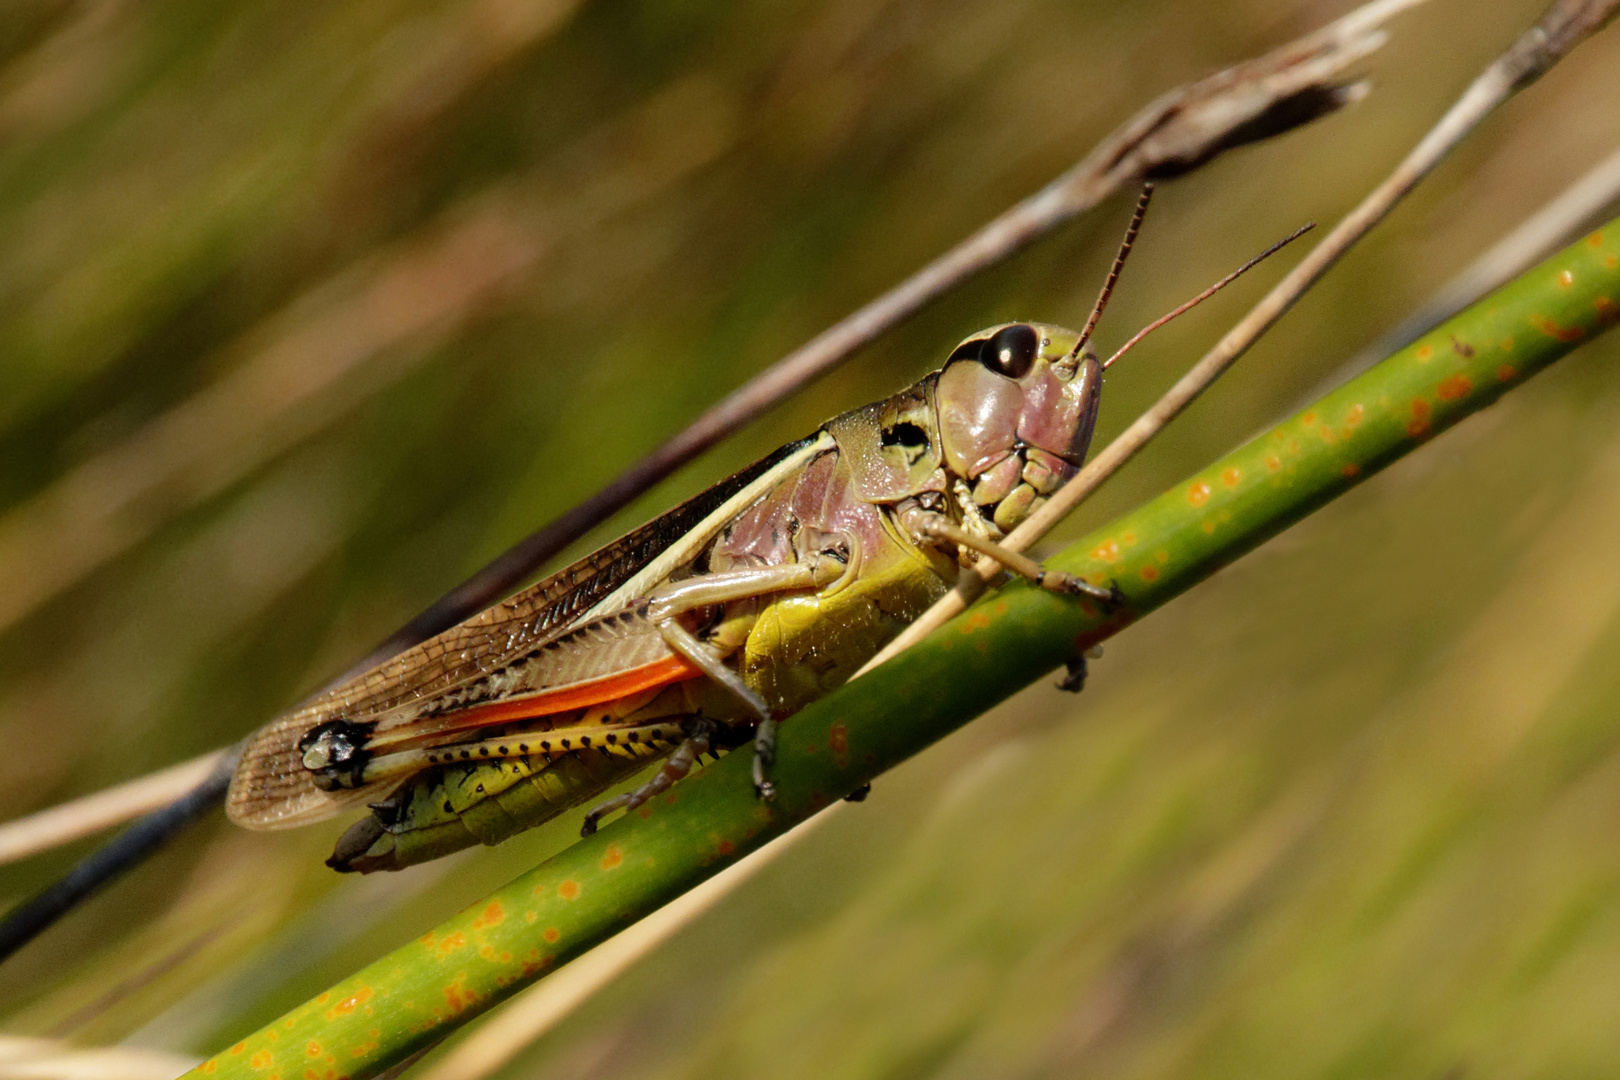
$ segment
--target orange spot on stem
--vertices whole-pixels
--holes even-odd
[[[1510,365],[1504,364],[1497,367],[1495,375],[1499,382],[1507,382],[1512,380],[1516,374],[1516,369]]]
[[[571,879],[567,879],[558,886],[558,896],[565,900],[571,901],[577,898],[581,892],[581,886],[578,881]]]
[[[1153,565],[1144,565],[1140,571],[1140,575],[1143,580],[1149,582],[1155,582],[1159,577],[1159,571]]]
[[[610,844],[600,862],[601,868],[605,870],[614,870],[624,862],[622,853],[615,844]]]
[[[1236,487],[1239,483],[1241,479],[1241,472],[1235,467],[1230,467],[1222,472],[1222,482],[1229,487]]]
[[[1466,396],[1472,389],[1472,384],[1470,380],[1461,374],[1455,374],[1441,381],[1436,388],[1437,397],[1444,401],[1458,400]]]
[[[1211,490],[1208,484],[1198,480],[1190,486],[1188,493],[1188,501],[1195,506],[1202,505],[1207,501]]]
[[[1427,402],[1421,399],[1416,399],[1411,404],[1412,417],[1407,426],[1408,434],[1413,437],[1419,437],[1427,432],[1430,426],[1429,420],[1431,408]]]
[[[832,752],[836,766],[841,769],[847,767],[849,747],[847,726],[841,722],[831,725],[829,732],[829,748]]]
[[[1584,336],[1584,330],[1579,327],[1561,327],[1552,319],[1548,317],[1541,317],[1537,323],[1537,327],[1545,334],[1563,343],[1571,343]]]

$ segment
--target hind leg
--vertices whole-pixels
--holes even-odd
[[[700,755],[709,751],[716,728],[715,722],[698,717],[687,725],[687,736],[664,762],[651,779],[633,790],[597,805],[587,812],[581,830],[581,836],[590,836],[597,830],[598,822],[602,817],[618,809],[634,810],[666,790],[689,773]]]

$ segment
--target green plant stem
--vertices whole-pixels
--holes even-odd
[[[1122,629],[1620,321],[1620,220],[1574,244],[1374,368],[1160,496],[1066,549],[1050,563],[1099,583],[1117,581],[1128,600],[1114,612],[1018,585],[991,596],[905,653],[787,721],[774,774],[780,797],[768,805],[754,799],[748,754],[730,754],[636,814],[613,822],[485,899],[199,1066],[196,1074],[285,1080],[372,1076],[417,1051],[945,735],[1086,648]]]

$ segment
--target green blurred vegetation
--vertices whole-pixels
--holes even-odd
[[[496,551],[607,478],[723,392],[1049,178],[1154,93],[1322,24],[1350,3],[821,2],[763,6],[444,0],[334,8],[13,0],[0,20],[0,604],[18,613],[0,640],[0,814],[25,813],[237,738],[327,678]],[[1620,857],[1615,844],[1620,626],[1617,341],[1585,351],[1116,640],[1079,700],[1038,687],[913,762],[532,1049],[509,1075],[719,1076],[1611,1074],[1620,1062]],[[215,819],[53,930],[0,973],[6,1030],[208,1052],[421,930],[568,842],[572,820],[443,864],[372,880],[341,880],[320,865],[335,829],[249,836]],[[1611,30],[1505,109],[1069,530],[1134,504],[1253,433],[1620,141],[1619,40]],[[1477,70],[1540,12],[1540,2],[1436,0],[1397,23],[1365,103],[1284,140],[1238,152],[1163,190],[1101,336],[1114,342],[1308,217],[1331,222],[1380,176]],[[1126,196],[944,302],[671,482],[618,522],[626,525],[846,408],[916,379],[968,331],[1009,317],[1079,321],[1128,212]],[[1163,332],[1111,373],[1101,438],[1125,425],[1264,283],[1256,280]],[[89,844],[3,869],[6,896],[37,889]]]

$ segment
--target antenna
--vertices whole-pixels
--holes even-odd
[[[1193,298],[1146,326],[1131,338],[1101,365],[1105,369],[1122,356],[1150,333],[1204,301],[1264,260],[1315,227],[1315,222],[1303,226],[1287,237],[1279,241],[1228,275]],[[1139,207],[1145,206],[1145,197]],[[1110,275],[1109,286],[1114,281]]]
[[[1153,194],[1154,186],[1150,181],[1143,186],[1126,234],[1095,304],[1076,343],[1070,353],[1070,357],[1077,357],[1091,335],[1106,306],[1116,284],[1125,261],[1135,241]]]

